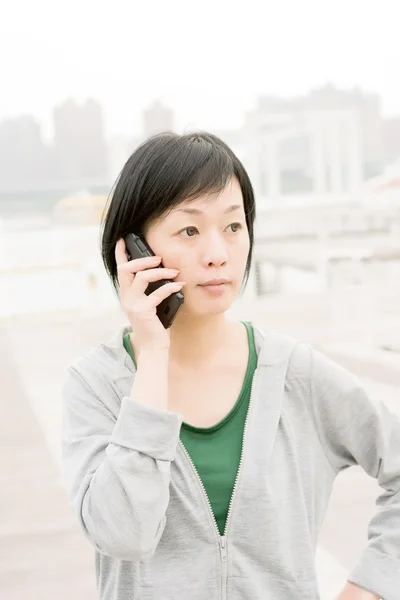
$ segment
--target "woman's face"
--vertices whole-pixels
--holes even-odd
[[[160,255],[164,266],[181,270],[176,279],[187,283],[182,290],[185,296],[184,309],[185,313],[200,316],[216,314],[226,311],[238,295],[243,279],[250,245],[243,204],[241,188],[236,178],[232,178],[220,195],[204,196],[179,204],[168,214],[156,222],[149,224],[145,231],[146,240],[156,255]]]

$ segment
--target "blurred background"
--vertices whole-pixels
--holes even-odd
[[[221,136],[243,161],[253,181],[257,197],[256,239],[253,268],[247,290],[231,312],[312,343],[356,374],[369,392],[386,402],[392,411],[400,415],[400,90],[397,73],[400,55],[395,2],[306,0],[186,3],[176,0],[167,3],[114,0],[113,5],[85,0],[63,3],[15,1],[0,9],[0,346],[1,359],[0,480],[0,600],[96,599],[93,554],[68,506],[60,468],[61,385],[69,362],[95,344],[108,339],[124,320],[102,266],[99,251],[99,222],[111,187],[128,156],[145,138],[160,131],[206,129]],[[378,489],[375,482],[355,467],[338,478],[319,544],[317,562],[322,600],[334,598],[363,548]]]

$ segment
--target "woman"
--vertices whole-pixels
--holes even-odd
[[[210,134],[169,134],[154,136],[133,153],[122,170],[105,217],[102,239],[104,264],[116,288],[129,323],[106,344],[98,346],[71,366],[64,389],[65,407],[63,455],[71,502],[87,537],[96,550],[97,583],[101,600],[309,600],[319,598],[314,562],[316,543],[335,476],[350,465],[359,464],[385,488],[369,530],[370,542],[339,598],[343,600],[398,599],[400,595],[400,425],[383,405],[373,402],[349,373],[303,343],[229,319],[226,314],[246,280],[251,264],[255,202],[251,183],[240,161],[222,141]],[[185,298],[171,327],[165,330],[155,311],[162,300],[182,289]],[[128,260],[124,239],[131,232],[142,235],[156,256]],[[171,281],[146,295],[148,284],[165,279]]]

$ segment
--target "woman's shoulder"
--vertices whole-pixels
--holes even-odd
[[[345,368],[334,360],[321,348],[309,342],[281,332],[266,328],[262,328],[253,325],[256,339],[259,349],[259,364],[271,365],[286,361],[287,369],[286,380],[289,388],[309,390],[312,388],[321,389],[331,386],[341,389],[344,393],[359,386],[358,379]]]
[[[295,356],[297,360],[306,360],[311,347],[301,340],[291,335],[272,329],[261,326],[249,321],[253,329],[255,342],[259,357],[259,364],[264,365],[268,365],[277,364],[285,361],[289,364]]]
[[[128,354],[126,352],[124,344],[124,336],[130,333],[130,328],[126,326],[120,326],[108,339],[93,346],[72,361],[69,365],[67,371],[67,377],[85,381],[90,387],[94,387],[99,380],[103,381],[108,380],[113,381],[130,376],[131,367]]]

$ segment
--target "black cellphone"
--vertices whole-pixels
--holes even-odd
[[[157,306],[157,315],[163,325],[166,329],[170,327],[176,315],[178,310],[184,301],[184,295],[180,292],[174,292]],[[128,260],[131,260],[155,255],[144,239],[136,234],[130,233],[124,238],[126,247],[126,251]],[[163,285],[170,282],[170,280],[164,279],[159,281],[150,283],[147,288],[145,293],[148,295]],[[162,262],[159,266],[163,267]]]

